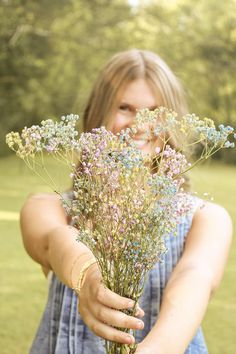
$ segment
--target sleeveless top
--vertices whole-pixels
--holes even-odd
[[[39,327],[32,345],[29,354],[105,354],[104,341],[90,331],[83,321],[78,312],[78,298],[74,291],[66,286],[52,273],[49,289],[48,300]],[[143,293],[139,302],[141,308],[145,311],[145,315],[143,319],[145,325],[143,330],[136,332],[136,342],[141,342],[151,329],[156,322],[160,308],[163,291],[171,274],[183,251],[186,236],[191,226],[193,214],[184,217],[178,226],[177,235],[170,235],[164,239],[168,251],[163,257],[163,263],[157,263],[149,273]],[[208,354],[208,352],[201,328],[199,328],[189,345],[184,354]]]

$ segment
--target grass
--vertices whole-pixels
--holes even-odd
[[[209,348],[209,352],[213,354],[232,354],[236,353],[235,329],[236,327],[236,284],[235,280],[236,268],[236,241],[234,237],[230,253],[223,280],[219,289],[216,295],[210,302],[203,324],[205,335]],[[233,220],[235,236],[236,230],[236,166],[232,166],[217,164],[208,164],[197,168],[194,172],[193,179],[195,187],[194,189],[202,193],[206,191],[210,193],[214,198],[215,202],[224,206],[228,210]]]
[[[23,247],[20,235],[19,218],[19,211],[27,196],[31,192],[46,191],[52,191],[42,181],[34,176],[32,172],[28,170],[24,163],[14,157],[0,159],[0,242],[1,246],[0,251],[0,277],[1,281],[0,294],[0,334],[1,354],[27,354],[28,350],[39,321],[47,296],[47,284],[39,266],[28,257]]]
[[[40,266],[33,262],[26,254],[21,241],[19,225],[19,211],[25,199],[30,192],[45,191],[51,191],[26,168],[22,162],[13,157],[0,159],[0,245],[0,277],[1,281],[0,294],[0,334],[1,354],[27,354],[33,336],[35,332],[46,301],[47,293],[47,284],[41,271]],[[235,338],[236,318],[236,284],[235,280],[236,266],[236,244],[234,239],[223,281],[219,290],[214,298],[210,303],[203,325],[210,354],[234,354],[236,350]],[[216,202],[224,206],[230,213],[236,226],[236,166],[216,165],[218,164],[209,164],[196,168],[192,177],[194,187],[200,194],[206,191],[213,195]]]

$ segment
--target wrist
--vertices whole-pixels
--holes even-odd
[[[92,252],[83,243],[76,241],[78,230],[71,226],[67,225],[59,225],[50,231],[48,235],[48,248],[47,252],[48,256],[48,263],[50,264],[50,268],[55,272],[61,281],[71,288],[75,287],[77,282],[80,271],[84,263],[93,257]]]
[[[91,258],[85,262],[84,263],[82,267],[78,276],[77,284],[75,288],[74,287],[75,292],[79,295],[85,281],[86,275],[88,272],[91,267],[92,269],[92,266],[97,264],[97,259],[96,261],[95,257],[93,257]]]

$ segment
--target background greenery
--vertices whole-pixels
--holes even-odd
[[[236,0],[155,0],[132,1],[124,0],[30,0],[0,0],[0,141],[0,240],[1,244],[0,267],[1,275],[0,298],[0,341],[2,354],[26,354],[46,300],[47,286],[39,267],[26,256],[21,240],[18,222],[18,212],[28,193],[48,189],[28,171],[21,162],[12,157],[3,157],[9,153],[4,142],[6,133],[38,122],[45,118],[56,117],[69,113],[77,113],[82,114],[84,105],[92,84],[100,68],[112,54],[120,50],[136,47],[155,51],[168,63],[183,83],[189,102],[190,111],[202,115],[213,117],[217,121],[236,126],[236,60]],[[216,297],[211,303],[204,323],[210,354],[234,354],[236,350],[235,336],[236,320],[236,309],[235,260],[236,246],[234,241],[223,283]],[[198,192],[211,192],[217,201],[228,209],[236,223],[236,182],[236,158],[235,149],[217,157],[222,160],[220,164],[206,165],[195,171],[193,178]],[[231,166],[224,163],[231,162]]]
[[[236,82],[235,78],[236,66],[236,0],[167,0],[55,0],[51,1],[43,0],[0,0],[0,41],[1,45],[0,58],[0,105],[1,109],[0,154],[4,155],[7,151],[4,141],[5,133],[12,129],[19,129],[26,125],[33,124],[47,117],[58,117],[67,113],[81,113],[92,84],[100,68],[112,54],[120,50],[135,47],[150,49],[158,53],[170,66],[182,81],[189,99],[190,111],[202,115],[207,115],[225,123],[235,124],[236,98]],[[226,153],[227,159],[236,160],[235,154]],[[131,7],[130,3],[139,5]]]

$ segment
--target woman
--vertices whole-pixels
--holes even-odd
[[[168,251],[163,265],[157,264],[150,273],[137,313],[137,317],[129,316],[118,310],[132,308],[133,302],[129,299],[123,298],[102,286],[101,276],[96,263],[90,262],[93,256],[90,250],[84,245],[76,241],[77,231],[68,225],[70,222],[56,195],[35,195],[27,200],[21,212],[21,223],[23,239],[26,249],[32,258],[41,264],[45,272],[52,274],[48,302],[37,334],[31,349],[30,354],[64,354],[71,353],[82,354],[105,353],[99,337],[123,343],[132,344],[135,338],[113,327],[126,327],[136,329],[138,345],[136,354],[188,354],[207,353],[206,345],[201,331],[199,327],[207,307],[210,298],[217,288],[221,280],[231,241],[231,221],[226,211],[220,206],[208,202],[202,209],[197,201],[194,215],[185,218],[179,227],[177,237],[170,237],[166,239]],[[131,50],[115,55],[106,65],[95,83],[84,114],[84,130],[89,132],[92,128],[104,125],[115,133],[131,125],[137,109],[146,108],[153,109],[161,105],[173,109],[181,116],[187,112],[183,91],[177,79],[165,63],[154,53],[141,50]],[[152,151],[154,142],[147,141],[142,133],[136,136],[136,145],[145,153]],[[76,286],[78,279],[82,279],[79,295],[73,290]],[[172,136],[171,142],[174,146],[178,144],[178,137]],[[79,309],[77,313],[77,301]]]

